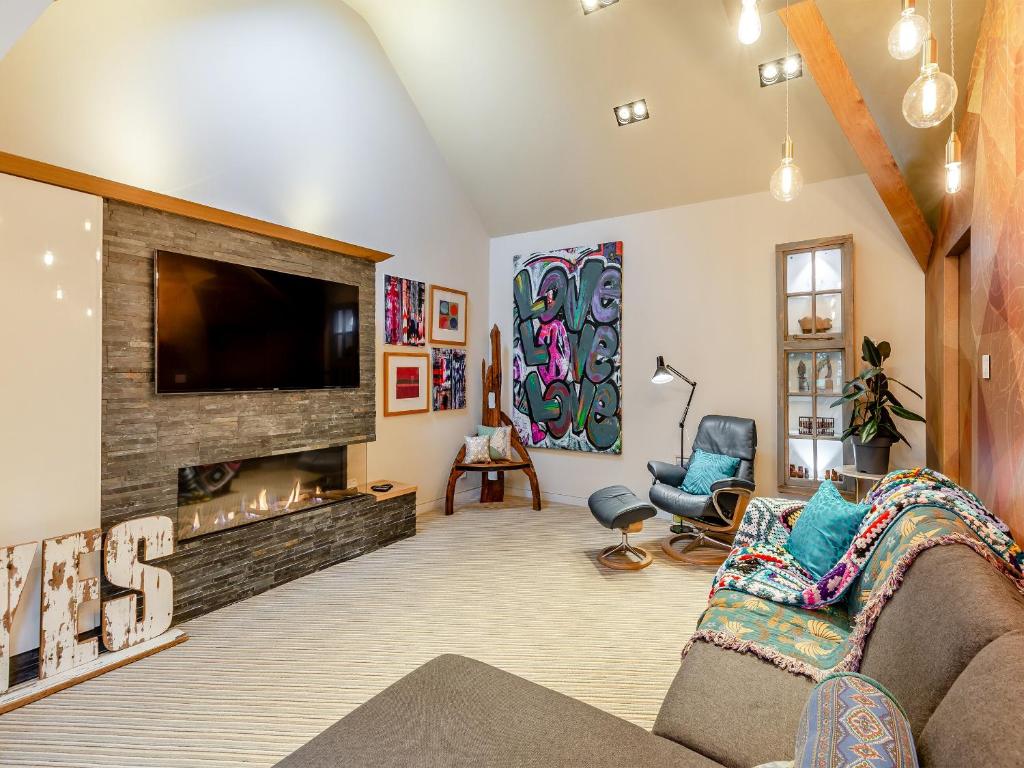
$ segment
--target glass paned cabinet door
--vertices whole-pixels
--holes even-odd
[[[830,480],[843,487],[842,466],[852,461],[851,449],[841,439],[849,413],[849,405],[837,403],[852,366],[852,297],[848,282],[852,267],[852,240],[849,236],[778,247],[779,371],[779,487],[806,494],[813,491],[821,481]]]
[[[844,332],[845,317],[846,259],[842,248],[831,246],[787,253],[783,262],[784,276],[782,283],[785,296],[786,332],[790,338],[813,338],[841,336]]]

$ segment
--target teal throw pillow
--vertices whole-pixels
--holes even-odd
[[[690,460],[688,467],[681,489],[688,494],[697,495],[711,495],[711,485],[719,480],[735,478],[741,459],[707,452],[696,448]]]
[[[511,427],[491,427],[482,425],[478,425],[477,432],[477,436],[486,436],[489,440],[489,454],[492,461],[509,461],[513,460],[511,438]]]
[[[824,481],[806,505],[793,527],[786,546],[791,555],[819,581],[835,566],[848,550],[870,505],[852,503],[845,500],[831,481]]]

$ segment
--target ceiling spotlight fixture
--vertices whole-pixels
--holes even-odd
[[[636,101],[616,107],[614,111],[618,125],[623,126],[645,120],[650,117],[645,99],[641,99]]]
[[[54,261],[54,255],[52,251],[48,250],[43,254],[43,262],[45,266],[49,267],[53,265]]]
[[[793,54],[778,59],[760,64],[758,68],[761,87],[772,85],[803,76],[803,64],[801,54]]]
[[[922,46],[931,36],[930,24],[925,18],[916,13],[916,0],[902,0],[902,9],[900,17],[890,32],[888,39],[888,49],[891,56],[898,60],[906,60],[911,58],[919,53]]]
[[[61,286],[58,285],[55,294],[55,298],[58,300],[64,300],[64,292]]]
[[[760,38],[762,30],[760,15],[757,6],[757,0],[741,0],[741,8],[737,33],[739,41],[745,45],[749,45],[755,42]]]
[[[588,15],[592,13],[617,3],[619,0],[581,0],[581,3],[584,15]]]
[[[924,46],[922,65],[919,76],[908,89],[904,97],[902,109],[905,118],[913,127],[928,128],[937,125],[946,119],[953,112],[958,96],[958,88],[954,79],[940,70],[937,62],[938,50],[937,42],[933,36]]]

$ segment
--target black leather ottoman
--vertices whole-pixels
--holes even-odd
[[[656,515],[656,509],[649,503],[643,500],[625,486],[615,485],[598,490],[589,497],[588,505],[596,520],[609,529],[616,529],[622,531],[622,540],[619,544],[607,548],[599,554],[598,561],[607,567],[618,570],[639,570],[651,564],[653,558],[646,550],[629,544],[628,535],[642,530],[643,521]]]

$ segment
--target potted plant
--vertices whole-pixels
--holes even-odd
[[[896,384],[922,400],[921,395],[907,385],[885,374],[883,364],[891,356],[891,345],[884,341],[876,344],[865,335],[862,347],[862,360],[868,365],[858,376],[844,384],[842,397],[833,403],[832,408],[852,403],[852,412],[849,425],[843,434],[843,439],[852,438],[856,467],[859,472],[882,475],[888,472],[891,444],[901,441],[910,445],[906,438],[897,428],[894,416],[909,421],[925,422],[925,418],[906,408],[892,392],[890,384]]]

